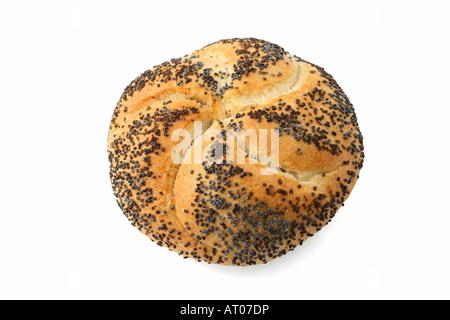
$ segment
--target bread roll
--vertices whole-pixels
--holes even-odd
[[[266,263],[289,252],[320,230],[333,218],[353,189],[363,164],[363,141],[353,106],[334,78],[319,67],[290,54],[277,45],[257,39],[230,39],[216,42],[179,59],[173,59],[143,73],[125,89],[113,114],[108,140],[111,182],[119,206],[132,224],[160,246],[164,246],[186,257],[210,263],[243,266]],[[239,140],[233,133],[256,133],[258,144],[251,145],[249,136]],[[187,147],[179,152],[180,138],[175,134],[186,133]],[[216,158],[216,150],[223,148],[222,158]],[[276,155],[278,161],[264,161]],[[178,154],[181,161],[174,161],[174,154]],[[278,152],[272,148],[276,143]]]

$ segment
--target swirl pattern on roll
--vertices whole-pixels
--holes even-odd
[[[111,182],[119,206],[132,224],[156,243],[189,258],[212,263],[243,266],[265,263],[283,255],[297,247],[329,223],[352,191],[363,165],[364,155],[363,141],[354,109],[349,99],[331,75],[319,67],[288,53],[278,45],[255,39],[229,39],[214,43],[181,58],[171,60],[143,73],[125,89],[113,114],[108,140]],[[262,150],[250,150],[248,144],[233,140],[234,135],[223,135],[225,131],[238,134],[253,129],[260,141],[264,139],[259,132],[269,132],[264,152],[271,156],[271,136],[276,132],[279,149],[277,167],[262,161]],[[172,137],[177,130],[184,130],[190,133],[191,138],[188,151],[180,163],[174,163],[172,155],[179,142]],[[233,151],[218,160],[214,157],[213,146]],[[202,162],[193,161],[193,150],[201,150]],[[195,136],[195,123],[201,123],[201,136]],[[245,163],[236,159],[239,154],[244,155]]]

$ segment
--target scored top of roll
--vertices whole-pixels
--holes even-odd
[[[319,67],[288,53],[277,45],[257,39],[229,39],[214,43],[181,58],[171,60],[143,73],[125,89],[113,114],[108,141],[111,181],[118,204],[133,225],[155,242],[187,257],[206,262],[241,266],[265,263],[292,250],[325,226],[335,215],[353,189],[363,164],[363,141],[353,106],[334,78]]]

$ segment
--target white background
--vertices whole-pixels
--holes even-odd
[[[53,299],[415,299],[450,298],[450,231],[448,152],[450,51],[449,46],[449,1],[193,1],[2,1],[0,5],[0,138],[0,299]],[[183,259],[174,253],[153,243],[131,226],[116,204],[109,181],[106,141],[110,118],[124,87],[142,72],[172,58],[180,57],[212,42],[229,37],[256,37],[279,44],[288,51],[323,67],[335,77],[355,105],[366,148],[366,162],[352,195],[330,225],[295,251],[266,265],[242,268],[213,265]]]

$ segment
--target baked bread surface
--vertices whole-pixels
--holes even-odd
[[[143,73],[125,89],[114,111],[108,139],[111,181],[118,204],[133,225],[159,245],[164,246],[184,256],[211,263],[242,266],[265,263],[292,250],[325,226],[335,215],[353,189],[363,164],[363,141],[354,109],[348,98],[333,78],[321,68],[288,53],[275,44],[255,39],[230,39],[216,42],[180,59],[173,59]],[[236,134],[254,129],[260,141],[266,141],[265,150],[249,150],[248,145],[223,135],[224,129]],[[173,136],[177,129],[186,129],[191,135],[191,145],[180,164],[172,162],[172,152],[179,142]],[[263,151],[271,156],[271,134],[278,134],[279,150],[277,167],[260,160]],[[235,150],[218,161],[212,155],[213,145]],[[194,150],[201,150],[203,155],[201,163],[194,161]],[[195,137],[195,122],[202,124],[202,136]],[[239,154],[247,159],[244,164],[237,158]],[[259,134],[266,128],[267,139]]]

